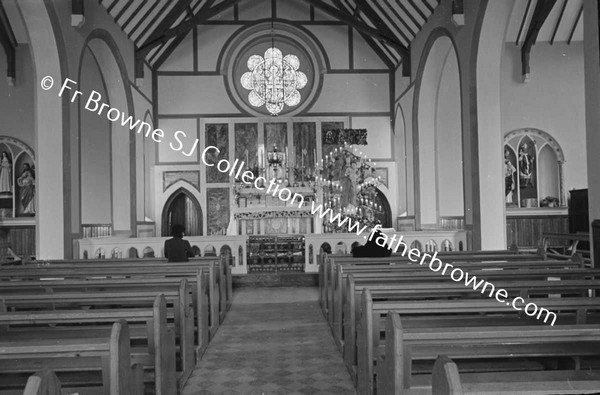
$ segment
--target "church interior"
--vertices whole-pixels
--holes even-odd
[[[20,393],[35,385],[43,395],[62,385],[64,393],[142,394],[259,393],[455,394],[470,393],[600,393],[600,298],[594,297],[600,283],[600,187],[600,133],[600,4],[583,0],[0,0],[0,172],[0,393]],[[165,244],[179,224],[191,248],[189,262],[168,262]],[[390,252],[386,257],[351,257],[357,247],[371,241]],[[489,293],[458,284],[469,271],[494,288]],[[533,314],[513,302],[537,300]],[[540,317],[543,309],[556,319],[550,326]],[[139,329],[153,320],[153,336]]]

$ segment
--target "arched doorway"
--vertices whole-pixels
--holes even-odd
[[[381,190],[377,189],[374,199],[375,204],[381,207],[381,211],[375,211],[375,217],[380,221],[383,228],[389,228],[393,227],[392,222],[392,214],[390,205],[388,200]]]
[[[185,189],[181,188],[172,194],[165,204],[162,216],[162,236],[170,236],[173,224],[180,224],[184,226],[186,235],[193,236],[202,235],[203,230],[202,217],[202,211],[200,205],[195,197]]]

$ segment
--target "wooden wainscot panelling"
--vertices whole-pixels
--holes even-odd
[[[509,246],[515,244],[521,248],[537,248],[541,239],[542,233],[568,233],[569,229],[568,215],[532,215],[507,215],[506,227],[507,235],[507,243]]]
[[[22,256],[24,255],[35,256],[36,249],[35,234],[35,226],[2,226],[0,229],[0,242],[5,243],[5,241],[16,254]]]

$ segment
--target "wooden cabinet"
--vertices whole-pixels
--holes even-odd
[[[248,272],[267,272],[290,271],[304,271],[305,259],[305,242],[303,236],[248,236],[248,242],[247,255]]]
[[[590,224],[589,219],[588,196],[588,190],[586,189],[570,190],[569,215],[569,233],[576,233],[581,232],[588,233]]]

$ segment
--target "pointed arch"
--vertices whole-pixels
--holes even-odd
[[[202,210],[200,204],[192,192],[183,187],[181,187],[171,194],[164,204],[162,214],[162,236],[170,236],[171,229],[174,224],[182,224],[185,228],[185,233],[190,236],[203,235]]]

